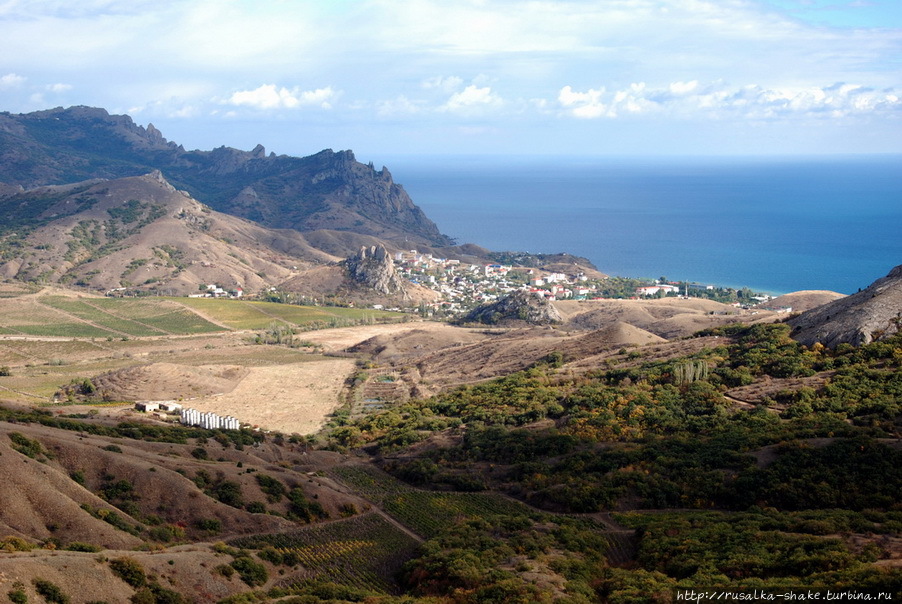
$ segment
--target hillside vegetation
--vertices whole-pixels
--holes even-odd
[[[0,572],[15,572],[21,582],[8,588],[35,598],[48,582],[73,601],[248,602],[294,597],[296,602],[596,602],[669,601],[675,588],[850,588],[900,593],[902,453],[899,449],[902,340],[896,336],[860,347],[804,347],[790,339],[786,324],[717,326],[687,341],[613,351],[589,369],[554,350],[525,370],[423,398],[385,402],[353,417],[339,410],[319,438],[249,432],[222,432],[113,420],[102,415],[4,410],[0,419],[0,453],[26,470],[2,483],[4,501],[58,501],[58,506],[10,507],[0,514],[9,554],[0,554]],[[204,314],[221,323],[252,321],[257,304],[211,301]],[[732,396],[736,389],[762,383],[782,384],[752,404]],[[78,577],[87,572],[97,595],[82,594]],[[246,345],[248,349],[289,352],[287,345]],[[215,314],[213,302],[227,306],[232,315]],[[395,379],[370,363],[362,370]],[[54,555],[66,549],[64,566]],[[250,308],[247,319],[234,309]]]

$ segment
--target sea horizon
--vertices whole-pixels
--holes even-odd
[[[902,154],[837,155],[623,156],[494,156],[485,155],[387,156],[381,161],[429,218],[459,243],[473,243],[494,251],[563,252],[587,258],[602,272],[614,276],[696,282],[723,287],[744,288],[775,295],[802,290],[829,290],[851,295],[902,264],[902,246],[896,230],[902,216]]]

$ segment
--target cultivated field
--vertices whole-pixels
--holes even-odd
[[[89,378],[103,385],[106,401],[127,403],[118,409],[107,405],[96,407],[102,414],[133,418],[132,411],[122,415],[131,400],[181,400],[187,406],[237,417],[245,423],[292,433],[310,434],[317,431],[330,413],[343,401],[343,388],[355,368],[354,359],[324,357],[319,351],[336,352],[375,334],[409,327],[396,322],[404,316],[389,312],[348,308],[303,307],[243,300],[171,298],[122,299],[77,295],[65,290],[28,288],[4,284],[0,291],[0,365],[8,375],[0,376],[0,400],[32,405],[65,406],[70,413],[73,405],[82,406],[84,402],[59,395],[62,386]],[[273,341],[271,333],[292,334],[289,340]],[[364,331],[354,332],[353,324]]]

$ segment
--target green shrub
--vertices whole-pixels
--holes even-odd
[[[243,581],[251,587],[264,584],[268,578],[268,573],[264,565],[255,561],[249,557],[239,557],[232,561],[231,566],[236,570]]]
[[[233,507],[239,508],[243,508],[243,501],[241,487],[238,483],[231,481],[224,481],[212,488],[212,493],[217,500]]]
[[[0,541],[0,549],[1,549],[7,552],[22,551],[30,551],[35,548],[35,545],[17,536],[8,536],[1,540]]]
[[[129,557],[124,557],[111,560],[109,563],[111,570],[121,579],[131,586],[136,588],[144,586],[147,582],[146,575],[142,566],[137,560]]]
[[[67,545],[65,549],[69,551],[84,552],[90,552],[94,553],[98,552],[102,550],[102,548],[98,546],[92,544],[80,542],[72,542]]]
[[[49,603],[56,604],[67,604],[70,602],[70,598],[62,592],[62,590],[55,584],[49,581],[39,578],[35,578],[33,581],[36,591]]]
[[[265,505],[261,502],[255,501],[256,502],[251,502],[247,504],[245,509],[249,512],[254,513],[266,513],[266,509]]]
[[[17,451],[31,458],[36,458],[40,455],[47,455],[47,453],[39,442],[28,438],[22,434],[17,432],[12,432],[8,435],[12,443],[12,448]]]
[[[287,491],[282,482],[270,476],[263,474],[257,474],[255,478],[262,492],[266,494],[269,501],[273,503],[280,501]]]
[[[13,604],[27,604],[28,598],[24,590],[24,586],[21,582],[17,581],[13,585],[13,589],[8,592],[7,595],[10,600]]]
[[[219,533],[222,529],[222,522],[218,519],[207,519],[201,518],[194,521],[195,527],[209,533]]]
[[[223,576],[229,578],[234,575],[235,569],[231,566],[227,564],[222,564],[214,567],[214,572]]]

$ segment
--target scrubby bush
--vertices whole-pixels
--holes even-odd
[[[35,548],[35,545],[17,536],[6,536],[0,543],[0,549],[1,549],[7,552],[22,551],[30,551]]]
[[[243,581],[251,587],[264,584],[268,578],[268,573],[264,565],[246,556],[237,558],[230,564],[236,570]]]
[[[219,533],[222,529],[222,522],[218,519],[213,518],[209,519],[201,518],[194,521],[195,528],[211,533]]]
[[[35,578],[33,581],[36,591],[49,603],[56,604],[68,604],[70,601],[70,597],[63,593],[59,586],[49,581],[39,578]]]
[[[98,546],[92,544],[80,542],[71,542],[64,548],[69,551],[84,552],[90,552],[94,553],[98,552],[102,550],[102,548]]]
[[[146,575],[142,566],[137,560],[129,557],[124,557],[111,560],[109,563],[111,570],[124,581],[131,586],[136,588],[144,586],[147,582]]]

